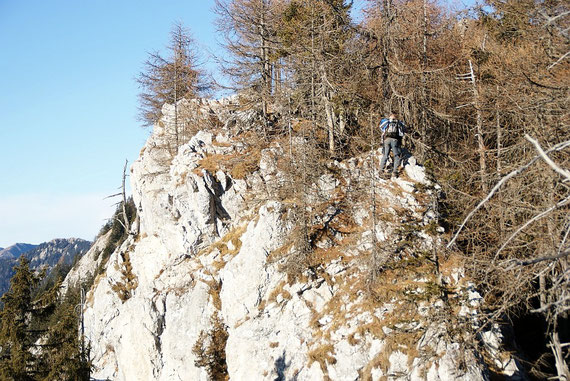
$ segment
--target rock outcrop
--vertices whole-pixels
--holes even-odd
[[[207,380],[212,374],[211,361],[218,361],[231,380],[487,380],[489,370],[475,344],[479,296],[452,255],[443,254],[437,207],[438,186],[427,179],[424,170],[409,156],[400,179],[382,179],[376,172],[379,150],[342,162],[326,162],[327,171],[303,184],[303,204],[288,198],[286,190],[299,195],[299,185],[282,169],[288,147],[278,141],[257,154],[254,165],[246,173],[228,169],[229,164],[251,160],[252,154],[235,131],[249,119],[247,113],[233,112],[227,102],[196,102],[204,119],[216,119],[218,128],[197,132],[174,153],[167,148],[170,105],[164,108],[165,119],[158,124],[131,170],[131,182],[138,218],[128,239],[112,254],[88,294],[85,309],[86,336],[91,344],[95,379],[126,380]],[[310,250],[305,249],[298,238],[300,226],[310,239]]]

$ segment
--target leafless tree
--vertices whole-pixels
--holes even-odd
[[[273,93],[273,86],[276,73],[275,69],[276,61],[276,35],[275,28],[277,21],[276,7],[282,1],[276,0],[216,0],[214,10],[218,16],[217,27],[224,39],[223,45],[229,53],[229,59],[220,59],[223,72],[228,75],[236,88],[242,91],[247,90],[254,101],[260,101],[264,121],[268,118],[270,99]]]
[[[199,67],[198,56],[195,45],[190,33],[181,23],[176,23],[172,29],[170,42],[167,48],[169,55],[165,58],[158,52],[151,53],[144,65],[144,71],[139,74],[137,81],[141,89],[139,96],[139,117],[145,126],[150,126],[158,122],[162,116],[162,108],[165,102],[174,106],[174,120],[172,124],[173,152],[177,152],[178,147],[182,142],[182,137],[184,133],[184,124],[180,119],[179,100],[194,98],[205,91],[211,86],[204,80],[204,76]]]

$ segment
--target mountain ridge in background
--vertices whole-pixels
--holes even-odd
[[[14,273],[13,268],[18,262],[19,258],[23,255],[30,261],[30,267],[35,270],[46,269],[46,278],[53,271],[56,266],[71,266],[77,257],[80,257],[91,248],[92,242],[76,238],[72,238],[66,239],[58,238],[37,245],[24,243],[17,243],[6,248],[0,250],[0,295],[2,295],[10,288],[10,281]]]
[[[22,254],[38,246],[38,245],[31,244],[25,243],[17,243],[5,248],[0,248],[0,258],[17,258]]]

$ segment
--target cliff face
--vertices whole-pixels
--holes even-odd
[[[479,295],[464,277],[460,262],[440,253],[442,228],[437,224],[437,186],[428,181],[422,168],[410,156],[400,179],[382,180],[376,172],[380,151],[345,161],[327,163],[330,171],[309,185],[304,211],[310,211],[311,251],[304,255],[294,237],[299,226],[298,210],[279,191],[288,178],[279,165],[286,149],[277,143],[261,151],[259,162],[247,175],[234,176],[222,166],[207,165],[208,160],[230,161],[248,155],[247,147],[238,140],[230,126],[248,122],[245,113],[230,112],[231,104],[213,101],[201,103],[201,115],[226,126],[215,132],[198,131],[172,158],[165,147],[172,108],[165,106],[165,120],[157,126],[131,169],[131,183],[138,216],[130,236],[110,257],[103,274],[97,277],[87,296],[85,311],[86,335],[91,344],[96,379],[129,380],[208,380],[204,351],[226,361],[230,380],[353,380],[357,379],[426,380],[485,380],[489,370],[474,347]],[[494,348],[490,351],[496,368],[510,375],[518,374],[514,362]],[[500,336],[496,331],[478,336],[486,343],[498,343]],[[89,254],[79,266],[88,266]]]

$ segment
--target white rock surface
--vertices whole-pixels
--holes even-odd
[[[111,230],[98,238],[87,252],[81,258],[70,271],[62,283],[62,291],[64,294],[69,287],[79,285],[94,275],[95,272],[102,260],[102,254],[109,240],[111,234]]]
[[[258,171],[245,179],[233,179],[228,171],[218,169],[211,172],[201,166],[201,160],[211,155],[233,155],[243,149],[231,140],[226,129],[218,135],[201,130],[181,147],[173,158],[164,147],[173,108],[167,105],[164,109],[166,116],[154,131],[131,169],[131,185],[139,216],[138,235],[130,237],[109,258],[103,275],[97,278],[89,293],[85,313],[86,334],[91,343],[95,378],[117,380],[208,380],[207,370],[196,366],[193,348],[202,333],[211,331],[213,316],[221,318],[228,334],[225,352],[229,379],[234,380],[331,380],[381,379],[450,381],[486,380],[486,367],[475,355],[460,347],[458,338],[444,339],[445,325],[437,341],[427,340],[430,312],[442,309],[438,303],[424,303],[413,329],[424,329],[425,333],[417,345],[431,348],[435,352],[428,362],[402,352],[399,346],[389,350],[384,344],[395,332],[394,322],[382,322],[405,301],[395,298],[370,304],[364,292],[368,264],[364,259],[379,240],[389,248],[397,247],[404,239],[400,224],[415,222],[418,232],[410,232],[420,251],[440,245],[440,238],[420,231],[427,224],[435,222],[436,213],[426,214],[425,200],[434,194],[422,193],[420,198],[413,184],[419,182],[428,185],[423,168],[410,159],[405,169],[407,176],[394,181],[377,180],[374,189],[367,189],[383,207],[379,212],[377,231],[372,233],[369,197],[360,197],[350,210],[340,210],[332,204],[317,223],[335,223],[338,214],[344,213],[354,217],[353,233],[336,233],[339,243],[348,234],[354,242],[342,247],[346,250],[319,268],[291,282],[284,270],[285,260],[274,254],[286,245],[293,229],[288,204],[271,198],[283,178],[276,163],[283,151],[276,146],[262,152]],[[343,181],[331,175],[321,177],[314,186],[319,195],[329,197],[349,184],[356,184],[375,170],[367,156],[333,164],[339,171]],[[219,117],[222,125],[228,126],[250,120],[251,116],[229,112],[232,101],[193,101],[192,106]],[[449,282],[460,290],[463,277],[457,270]],[[324,253],[332,246],[330,237],[318,242]],[[467,367],[459,371],[458,355],[465,355]],[[426,283],[419,279],[416,288],[421,295]],[[87,259],[73,274],[86,271]],[[381,357],[389,360],[383,364],[375,362]],[[396,260],[403,252],[391,252]]]

